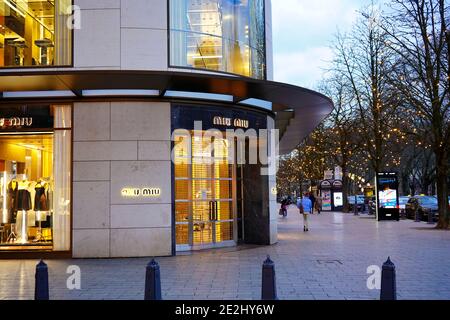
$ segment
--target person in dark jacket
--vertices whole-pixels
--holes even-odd
[[[289,205],[289,201],[288,198],[284,198],[281,202],[280,216],[281,214],[284,217],[288,216],[287,215],[287,209]]]
[[[311,192],[309,196],[309,200],[310,199],[312,204],[311,209],[311,214],[315,213],[314,212],[315,200],[316,200],[314,194]]]
[[[316,198],[315,205],[316,209],[319,215],[321,213],[322,207],[322,200],[321,196],[319,196]]]

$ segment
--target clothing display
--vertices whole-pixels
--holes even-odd
[[[31,181],[25,180],[26,176],[22,177],[21,175],[16,176],[11,174],[14,178],[7,183],[5,190],[6,207],[8,214],[7,222],[8,230],[8,237],[6,243],[12,243],[25,244],[51,241],[51,233],[47,229],[52,227],[52,181],[48,178],[41,178],[36,181]]]
[[[17,197],[15,210],[18,211],[27,211],[32,209],[31,197],[30,192],[25,188],[29,185],[28,184],[27,182],[22,182],[19,184],[19,188],[17,193]]]
[[[71,246],[71,173],[72,155],[70,147],[72,139],[71,126],[72,106],[68,104],[61,105],[45,104],[17,104],[0,105],[0,123],[3,118],[5,123],[0,136],[0,232],[0,257],[5,252],[30,253],[57,251],[69,251]],[[49,52],[51,44],[41,25],[35,28],[28,24],[29,33],[37,37],[32,40],[28,39],[28,45],[34,45],[33,58],[40,57],[45,64],[46,55],[50,59]],[[28,9],[27,18],[34,12],[47,21],[51,15],[44,11],[52,7],[53,1],[12,0],[12,6],[16,8],[15,2],[23,2],[23,10]],[[0,12],[0,34],[2,25]],[[2,7],[0,0],[0,11]],[[13,7],[11,13],[15,12]]]
[[[16,221],[16,212],[17,202],[16,204],[17,198],[18,188],[18,184],[17,180],[12,179],[8,185],[7,190],[7,200],[8,218],[8,222],[13,223],[17,222]]]
[[[45,186],[40,183],[37,183],[35,187],[34,209],[34,211],[48,211],[48,204],[46,190]]]

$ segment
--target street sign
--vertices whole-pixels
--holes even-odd
[[[332,180],[333,178],[333,170],[325,170],[324,173],[324,180]]]
[[[342,180],[342,178],[343,176],[341,167],[337,166],[336,168],[335,166],[334,173],[334,179],[337,180]]]

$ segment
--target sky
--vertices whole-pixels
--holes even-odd
[[[358,15],[357,11],[371,1],[365,0],[272,0],[272,21],[274,64],[274,80],[313,89],[320,80],[328,63],[332,58],[331,42],[338,28],[343,32],[348,31]]]

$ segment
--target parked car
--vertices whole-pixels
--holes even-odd
[[[399,204],[400,214],[406,214],[406,208],[405,210],[406,204],[410,198],[409,196],[403,196],[399,197]],[[369,214],[374,215],[376,214],[376,207],[377,205],[375,196],[374,196],[370,198],[368,202],[368,206]]]
[[[364,211],[365,209],[365,196],[363,195],[356,195],[357,209],[359,211]],[[349,209],[352,211],[354,210],[355,200],[355,195],[350,195],[352,196],[348,196]]]
[[[279,196],[278,199],[278,203],[280,203],[280,204],[285,201],[287,205],[295,204],[294,200],[292,196]]]
[[[405,210],[406,212],[407,218],[411,219],[415,219],[416,217],[415,215],[417,210],[419,216],[419,220],[428,221],[428,216],[430,213],[433,217],[433,221],[438,221],[438,205],[437,198],[433,196],[412,196],[408,201],[405,206]]]
[[[402,216],[406,214],[406,205],[408,202],[410,198],[411,197],[406,196],[402,196],[400,197],[399,198],[399,203],[400,215]]]

